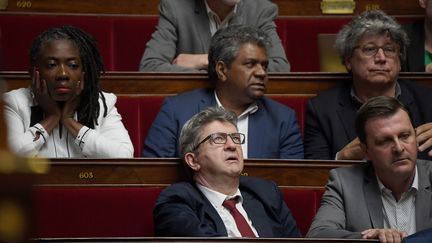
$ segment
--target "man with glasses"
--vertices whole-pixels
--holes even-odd
[[[167,97],[164,101],[160,111],[152,125],[145,140],[143,152],[143,157],[178,157],[178,139],[181,128],[188,119],[207,107],[212,106],[221,106],[228,110],[235,112],[238,118],[238,127],[240,132],[246,135],[246,141],[242,146],[244,158],[303,159],[303,143],[295,112],[290,108],[264,96],[268,80],[267,66],[269,62],[267,52],[268,40],[265,33],[253,27],[240,25],[231,25],[225,28],[218,30],[211,40],[209,54],[209,68],[208,75],[211,88],[193,90],[171,97]]]
[[[383,95],[396,98],[404,104],[413,116],[413,123],[416,129],[420,152],[419,157],[425,159],[431,159],[432,131],[432,107],[431,90],[420,86],[416,83],[398,78],[402,63],[405,61],[407,47],[409,40],[399,24],[393,19],[381,11],[376,10],[365,12],[348,23],[338,34],[336,41],[336,47],[344,64],[352,78],[352,82],[344,82],[331,89],[320,94],[308,102],[305,121],[305,159],[339,159],[360,160],[365,159],[365,155],[360,148],[360,143],[354,128],[354,123],[356,112],[362,104],[372,97]]]
[[[191,118],[182,128],[179,140],[180,153],[191,180],[174,184],[165,189],[157,199],[154,211],[155,235],[169,237],[220,237],[224,236],[233,237],[300,237],[295,221],[285,203],[280,191],[275,183],[257,178],[240,176],[243,169],[243,155],[241,146],[245,141],[245,135],[237,131],[237,115],[220,107],[209,107]]]

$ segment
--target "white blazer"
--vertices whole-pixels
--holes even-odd
[[[37,105],[31,95],[30,88],[21,88],[4,93],[3,97],[5,104],[5,110],[4,115],[8,134],[7,134],[9,149],[18,155],[28,157],[81,158],[79,157],[101,158],[133,157],[134,149],[128,133],[123,124],[122,119],[115,106],[117,97],[111,93],[103,93],[106,99],[107,111],[107,116],[103,118],[104,108],[101,97],[99,98],[100,110],[98,118],[98,125],[93,129],[84,126],[80,131],[77,137],[75,137],[69,133],[66,128],[62,128],[62,135],[60,136],[59,124],[49,135],[47,133],[35,140],[35,132],[44,128],[38,123],[30,126],[31,114],[31,107]]]

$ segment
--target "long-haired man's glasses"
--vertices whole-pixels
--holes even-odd
[[[229,137],[230,137],[234,144],[244,144],[245,140],[245,135],[241,133],[232,133],[226,134],[228,133],[218,132],[220,133],[215,133],[211,134],[206,137],[200,142],[197,145],[194,149],[195,150],[202,144],[208,140],[215,144],[226,144],[228,136]]]

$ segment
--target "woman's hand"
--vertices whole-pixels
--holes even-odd
[[[33,68],[31,88],[34,96],[34,98],[44,112],[45,116],[43,120],[40,123],[50,135],[52,130],[56,127],[60,120],[61,116],[61,111],[59,105],[51,97],[48,92],[48,89],[45,80],[40,78],[40,72],[35,68]]]
[[[61,115],[61,122],[72,135],[76,137],[78,135],[79,131],[83,126],[83,125],[78,122],[78,121],[74,119],[74,115],[79,105],[82,91],[84,88],[84,77],[85,73],[83,72],[81,76],[81,80],[77,81],[77,84],[73,94],[70,99],[66,101],[63,107]]]
[[[81,76],[81,80],[77,81],[77,83],[74,91],[70,99],[66,101],[62,110],[61,118],[62,122],[66,119],[70,118],[74,118],[75,111],[76,112],[80,102],[80,95],[84,87],[84,71]]]

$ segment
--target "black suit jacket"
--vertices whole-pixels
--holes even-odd
[[[180,182],[167,187],[160,195],[156,202],[153,214],[154,214],[155,235],[169,237],[206,237],[227,236],[227,231],[222,220],[215,209],[210,202],[201,192],[194,182]],[[258,233],[259,237],[300,237],[301,235],[291,214],[283,199],[282,194],[274,182],[252,177],[241,177],[239,188],[243,197],[243,206]]]
[[[334,159],[337,152],[338,152],[351,141],[357,137],[355,130],[355,123],[356,113],[361,104],[352,100],[350,93],[352,82],[347,82],[324,92],[309,100],[306,111],[304,143],[305,147],[305,159]],[[401,90],[400,101],[405,105],[412,115],[414,128],[428,122],[432,122],[432,91],[411,81],[403,80],[398,80]],[[419,158],[427,159],[431,159],[426,152],[419,153]]]
[[[407,58],[406,62],[402,66],[402,71],[411,72],[425,72],[424,54],[425,50],[425,39],[424,24],[424,20],[420,20],[422,21],[417,21],[407,25],[404,25],[403,28],[406,32],[410,40],[410,43],[407,49]]]

